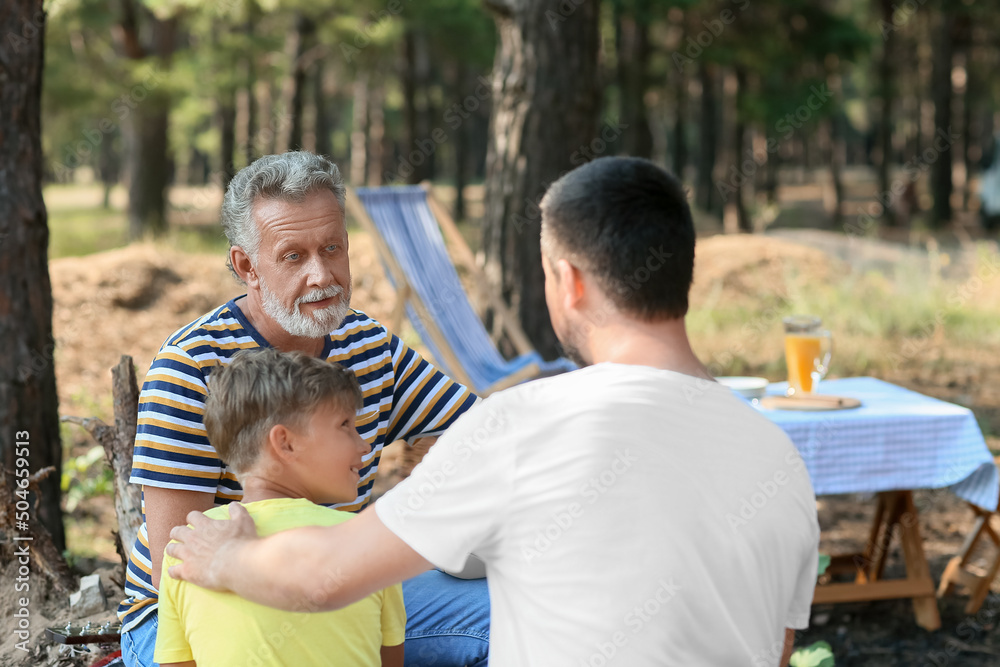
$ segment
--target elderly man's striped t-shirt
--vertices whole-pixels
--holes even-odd
[[[208,441],[202,421],[208,377],[215,366],[227,363],[236,351],[270,346],[243,314],[234,300],[174,333],[164,342],[147,373],[140,397],[131,483],[163,488],[214,493],[216,506],[242,498],[242,487]],[[360,511],[369,501],[383,445],[396,440],[441,433],[476,402],[476,396],[438,371],[376,321],[353,309],[338,329],[327,336],[321,357],[355,371],[365,399],[357,418],[357,430],[371,447],[361,472],[356,501],[333,506],[346,511]],[[125,582],[126,597],[117,610],[125,630],[131,629],[156,609],[157,592],[153,586],[147,529],[143,522],[130,555]]]

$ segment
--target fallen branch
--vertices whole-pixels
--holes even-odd
[[[134,542],[142,521],[140,487],[130,483],[133,449],[137,429],[138,389],[132,357],[123,354],[119,364],[112,369],[115,426],[111,427],[99,419],[91,417],[62,416],[60,421],[80,425],[104,448],[106,461],[113,472],[115,493],[115,506],[118,529],[115,533],[117,550],[122,561],[123,573],[126,566],[129,552]]]
[[[98,418],[93,417],[83,418],[75,416],[60,416],[60,422],[75,424],[83,427],[97,442],[103,446],[108,439],[115,437],[114,430]]]

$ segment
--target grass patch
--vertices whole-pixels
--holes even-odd
[[[126,193],[120,185],[112,190],[109,206],[103,206],[103,188],[98,185],[50,185],[43,192],[48,213],[49,239],[49,259],[87,255],[123,247],[128,244],[128,223],[125,209]],[[188,222],[189,215],[183,214],[191,208],[188,204],[172,202],[168,215],[171,219],[167,234],[155,240],[179,251],[190,253],[227,253],[229,245],[219,224],[203,222]]]
[[[229,243],[222,230],[220,225],[187,225],[185,226],[174,226],[170,228],[166,236],[158,240],[177,250],[187,253],[212,254],[223,256],[228,256]]]
[[[924,267],[903,261],[887,272],[848,273],[834,282],[823,284],[807,283],[790,275],[785,278],[786,299],[739,301],[709,298],[689,313],[687,321],[693,347],[716,375],[761,375],[774,380],[785,379],[782,318],[794,314],[818,314],[835,338],[831,376],[881,375],[915,363],[935,372],[947,372],[954,364],[950,348],[986,348],[1000,344],[1000,333],[995,326],[996,304],[989,296],[1000,289],[1000,281],[976,279],[995,258],[988,258],[969,268],[968,275],[947,279],[939,277],[929,278]],[[957,299],[956,294],[975,292],[969,298]]]
[[[127,244],[127,227],[124,213],[113,208],[70,207],[60,210],[49,210],[49,229],[50,233],[49,252],[49,259],[73,256],[82,256],[121,247]]]

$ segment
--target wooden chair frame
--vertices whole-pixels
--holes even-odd
[[[437,349],[444,358],[440,360],[452,370],[452,375],[455,380],[470,387],[474,386],[447,339],[441,331],[427,306],[411,286],[403,269],[355,193],[348,188],[346,202],[348,211],[371,236],[396,288],[396,298],[390,319],[390,326],[398,332],[406,313],[405,307],[408,303],[413,306]],[[534,349],[515,316],[495,291],[489,289],[485,274],[476,262],[473,254],[454,221],[432,195],[428,184],[423,184],[429,207],[444,235],[452,262],[456,261],[471,273],[483,296],[494,313],[501,330],[506,333],[519,354],[526,354]],[[481,394],[486,395],[515,385],[538,375],[540,371],[538,364],[532,362],[518,371],[498,381],[484,390]]]
[[[952,593],[957,586],[967,589],[971,596],[965,608],[965,614],[974,614],[980,609],[990,590],[992,582],[1000,571],[1000,532],[991,525],[993,518],[997,516],[997,512],[985,510],[968,502],[976,517],[973,527],[958,554],[950,560],[943,573],[937,592],[939,598]],[[981,574],[971,571],[968,566],[972,556],[983,537],[987,537],[994,547],[993,559],[989,563],[985,573]]]

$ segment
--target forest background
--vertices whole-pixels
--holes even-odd
[[[0,26],[2,66],[13,69],[27,53],[38,70],[39,126],[30,127],[16,114],[0,113],[2,137],[32,136],[36,143],[14,163],[37,175],[45,194],[0,216],[0,258],[15,269],[3,292],[33,325],[1,330],[13,353],[0,356],[0,390],[35,398],[0,412],[4,466],[14,468],[13,425],[36,434],[35,468],[52,465],[57,473],[40,482],[42,523],[71,558],[113,554],[104,512],[90,503],[110,490],[110,474],[82,431],[58,423],[58,413],[111,418],[108,368],[120,352],[136,354],[140,379],[158,342],[183,321],[158,330],[154,312],[183,287],[173,315],[190,319],[234,286],[190,292],[188,281],[222,286],[226,275],[201,269],[227,247],[217,222],[221,193],[234,173],[260,155],[300,148],[331,156],[352,186],[429,182],[461,227],[491,282],[518,314],[533,344],[549,358],[558,352],[544,306],[537,252],[538,202],[547,185],[573,167],[606,154],[647,156],[682,177],[702,239],[690,324],[698,351],[718,374],[754,373],[781,379],[780,316],[794,312],[818,312],[838,335],[834,375],[872,374],[973,408],[992,448],[1000,431],[1000,391],[988,379],[1000,362],[994,312],[1000,303],[993,172],[996,150],[1000,13],[995,2],[934,0],[226,0],[214,3],[174,0],[16,0]],[[154,342],[115,337],[138,321]],[[372,315],[390,300],[368,279]],[[67,511],[76,536],[67,541],[62,512]],[[365,248],[364,233],[352,227],[352,244]],[[369,244],[364,266],[380,271]],[[100,374],[83,362],[100,356]]]

